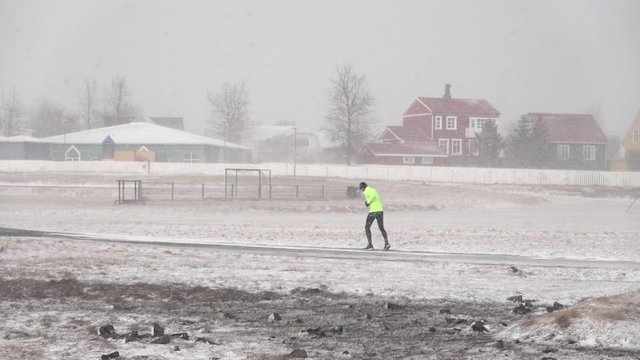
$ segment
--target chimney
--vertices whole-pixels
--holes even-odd
[[[451,99],[450,88],[451,88],[451,84],[445,84],[445,92],[443,96],[444,99]]]

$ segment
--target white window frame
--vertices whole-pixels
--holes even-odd
[[[640,130],[636,129],[634,129],[633,132],[633,143],[640,143]]]
[[[81,152],[73,145],[71,145],[65,152],[65,161],[81,161]],[[76,157],[72,157],[68,155],[71,150],[73,150],[79,155]]]
[[[149,152],[148,148],[146,146],[142,146],[136,151],[139,152]]]
[[[473,129],[477,132],[481,132],[484,128],[485,123],[490,120],[492,119],[488,118],[481,118],[471,117],[470,120],[470,125],[469,127]]]
[[[451,139],[451,155],[462,155],[462,139]],[[456,147],[458,151],[456,153]]]
[[[449,154],[449,139],[441,138],[442,139],[438,139],[438,148],[440,149],[444,149],[446,154]]]
[[[457,130],[457,116],[446,116],[446,129],[449,130]],[[451,120],[453,125],[451,127],[450,124],[450,120]]]
[[[434,158],[432,157],[422,157],[421,163],[424,165],[432,165],[434,162]]]
[[[185,153],[184,157],[183,158],[183,162],[194,163],[200,163],[201,161],[198,153],[195,153],[191,151],[192,152]]]
[[[411,156],[403,156],[403,164],[415,164],[415,157]]]
[[[583,145],[583,159],[587,161],[595,161],[596,156],[595,151],[596,153],[595,145]]]
[[[442,128],[442,116],[435,116],[435,129],[437,130],[441,130]]]
[[[561,160],[569,160],[570,158],[570,146],[566,144],[558,144],[557,147],[557,158]]]

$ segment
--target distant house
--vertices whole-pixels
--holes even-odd
[[[204,162],[208,163],[223,162],[249,162],[251,158],[251,149],[247,147],[204,136],[194,134],[146,122],[133,122],[125,124],[82,131],[49,137],[41,140],[51,143],[50,154],[51,160],[62,161],[103,160],[140,161],[186,162]]]
[[[251,128],[250,137],[245,141],[249,146],[253,148],[253,159],[258,162],[293,162],[295,153],[296,161],[302,163],[309,163],[317,161],[321,150],[318,136],[312,132],[299,129],[292,125],[256,125]]]
[[[0,160],[49,160],[49,143],[40,139],[21,135],[20,136],[6,137],[0,136]]]
[[[634,170],[640,170],[640,112],[636,117],[628,131],[624,139],[623,148],[624,148],[625,158],[628,168]]]
[[[554,168],[593,170],[607,170],[606,148],[608,139],[593,116],[585,114],[529,113],[525,115],[532,121],[540,121],[548,132],[547,140],[550,145],[550,157],[554,158]]]
[[[484,99],[456,99],[451,97],[450,87],[447,83],[443,98],[419,97],[412,101],[402,114],[403,122],[402,126],[388,126],[382,129],[376,134],[375,141],[367,144],[360,149],[357,160],[361,163],[408,165],[474,165],[478,156],[476,139],[476,132],[481,132],[486,121],[497,121],[501,113]]]
[[[149,121],[154,124],[168,127],[173,128],[179,130],[185,130],[183,118],[181,117],[149,117]]]

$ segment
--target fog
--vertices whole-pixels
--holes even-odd
[[[323,124],[327,106],[327,88],[338,64],[350,64],[364,76],[376,101],[373,114],[378,126],[401,124],[401,113],[416,96],[441,97],[445,83],[451,83],[453,98],[485,98],[502,113],[501,132],[509,131],[522,113],[533,112],[593,113],[609,136],[623,136],[640,107],[640,1],[570,1],[267,1],[90,1],[0,0],[0,89],[5,95],[14,88],[28,110],[42,97],[73,110],[79,110],[78,95],[86,78],[95,79],[102,90],[114,76],[125,76],[133,92],[133,101],[141,106],[146,116],[184,116],[187,131],[201,133],[210,114],[206,91],[218,91],[224,82],[245,82],[249,93],[251,121],[266,124],[288,121],[308,129],[317,129]]]

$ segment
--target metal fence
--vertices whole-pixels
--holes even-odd
[[[224,198],[231,199],[261,199],[284,200],[312,200],[335,199],[346,198],[352,195],[346,186],[304,185],[240,185],[232,184],[225,189],[224,184],[205,184],[152,183],[146,184],[143,184],[143,198],[146,200],[195,200],[218,199]]]
[[[48,195],[67,197],[82,196],[112,197],[117,202],[125,202],[121,199],[140,199],[144,201],[183,201],[215,199],[237,199],[290,200],[309,200],[342,199],[358,195],[348,186],[304,185],[293,184],[289,185],[232,185],[225,190],[224,183],[203,183],[199,184],[189,183],[169,183],[147,182],[142,181],[141,190],[129,185],[121,187],[116,183],[112,186],[80,186],[58,185],[28,185],[8,184],[0,185],[0,194],[19,196]]]

